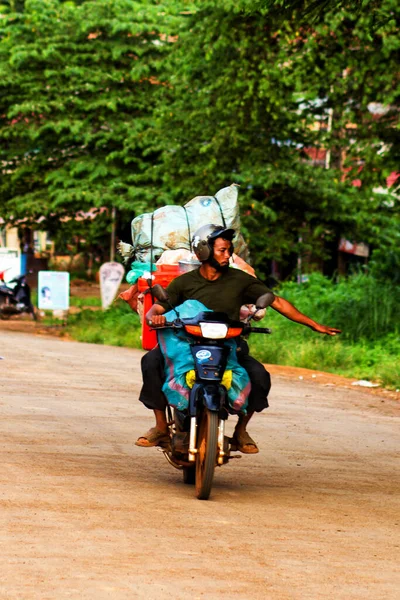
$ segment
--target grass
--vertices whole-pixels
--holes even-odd
[[[356,342],[363,340],[374,342],[388,334],[400,331],[400,313],[398,309],[400,302],[400,287],[387,283],[379,283],[372,277],[362,274],[357,274],[347,279],[342,279],[337,282],[328,279],[319,274],[313,274],[307,283],[300,285],[290,282],[281,286],[277,293],[292,302],[297,308],[319,322],[337,327],[343,331],[342,337],[348,341]]]
[[[70,306],[81,308],[86,307],[101,307],[101,300],[100,296],[94,296],[82,297],[71,295],[70,298]],[[33,290],[31,299],[34,306],[38,306],[38,295],[37,290]]]
[[[335,337],[322,336],[295,323],[288,323],[286,319],[270,309],[267,318],[259,325],[271,327],[273,333],[269,336],[252,336],[250,340],[251,353],[260,361],[274,364],[287,365],[330,372],[349,377],[379,382],[383,385],[392,388],[400,387],[399,366],[400,344],[396,335],[390,334],[373,343],[365,340],[350,342],[344,337],[339,336]]]
[[[108,311],[101,311],[83,310],[79,313],[75,314],[69,316],[67,330],[70,335],[75,339],[82,342],[119,346],[124,346],[136,348],[141,348],[141,325],[138,315],[131,310],[123,301],[119,300]],[[87,302],[85,298],[85,306],[91,306]]]
[[[99,297],[95,297],[91,296],[82,298],[84,297],[71,296],[70,299],[70,306],[73,306],[81,308],[86,307],[101,307],[101,298]]]
[[[267,316],[260,325],[271,327],[273,331],[272,335],[252,336],[249,341],[252,354],[263,362],[321,370],[359,379],[365,379],[378,382],[387,387],[400,388],[399,364],[400,348],[400,312],[396,309],[400,302],[399,289],[388,284],[377,284],[374,279],[365,275],[357,275],[339,283],[328,280],[320,275],[312,275],[308,283],[299,286],[293,283],[286,283],[276,292],[290,301],[301,311],[320,322],[343,330],[342,335],[336,337],[322,336],[301,325],[291,322],[271,309],[267,311]],[[83,310],[77,314],[70,315],[66,329],[74,339],[84,342],[141,348],[141,328],[139,317],[122,301],[118,300],[108,311]],[[100,306],[100,299],[95,297],[82,299],[74,297],[72,301],[75,306]]]
[[[300,286],[294,283],[286,283],[276,292],[292,302],[297,308],[317,321],[341,329],[343,334],[335,337],[322,336],[305,327],[289,321],[274,311],[269,309],[264,325],[273,328],[273,334],[267,338],[254,336],[251,340],[252,351],[255,357],[264,362],[321,370],[359,379],[373,380],[392,388],[400,387],[399,357],[400,353],[400,315],[397,308],[400,301],[399,288],[388,284],[378,284],[374,279],[363,274],[358,274],[337,283],[317,274],[310,277],[309,282]]]

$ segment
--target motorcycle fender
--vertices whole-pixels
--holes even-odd
[[[212,411],[219,411],[222,407],[223,399],[225,397],[221,394],[220,385],[207,385],[203,387],[202,393],[203,399],[203,403],[205,407]]]
[[[210,411],[221,411],[224,407],[225,403],[226,391],[224,387],[218,384],[210,384],[204,385],[204,383],[196,383],[192,388],[189,399],[189,416],[192,417],[197,415],[199,402],[203,403]]]

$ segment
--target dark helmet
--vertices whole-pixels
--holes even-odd
[[[199,261],[204,262],[212,258],[213,250],[213,243],[217,238],[221,237],[231,242],[235,234],[235,230],[212,224],[208,224],[201,227],[195,232],[192,238],[192,248]]]

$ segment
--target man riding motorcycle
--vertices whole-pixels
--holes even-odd
[[[236,231],[212,224],[201,227],[192,237],[192,247],[201,265],[198,269],[184,274],[173,280],[167,288],[170,305],[156,301],[145,317],[150,327],[162,327],[166,321],[164,314],[172,306],[178,306],[186,300],[192,299],[200,301],[210,310],[226,313],[231,319],[238,320],[241,306],[245,304],[255,304],[259,297],[270,291],[262,282],[241,270],[229,268],[229,260],[233,252],[232,239]],[[152,447],[168,441],[168,428],[166,414],[166,399],[161,390],[164,378],[164,365],[161,350],[157,347],[142,357],[142,365],[143,384],[139,398],[146,407],[154,411],[156,421],[156,425],[138,439],[135,444],[142,447]],[[239,414],[232,441],[237,450],[247,454],[260,452],[257,445],[247,432],[247,425],[255,412],[260,412],[268,407],[268,395],[270,388],[270,377],[264,366],[249,355],[247,343],[242,339],[237,350],[238,362],[247,370],[251,383],[251,391],[248,401],[247,414]],[[341,332],[340,330],[319,324],[299,311],[287,300],[275,295],[271,307],[292,321],[305,325],[317,332],[333,336]]]

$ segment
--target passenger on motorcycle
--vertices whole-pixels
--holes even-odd
[[[167,288],[170,304],[175,307],[187,300],[192,299],[200,301],[211,310],[226,313],[231,319],[238,320],[241,306],[245,304],[255,304],[259,297],[270,291],[261,281],[237,269],[229,268],[229,260],[233,252],[232,239],[236,231],[211,224],[202,227],[193,235],[192,247],[201,264],[199,268],[181,275],[172,281]],[[156,425],[138,439],[136,445],[144,447],[153,447],[168,440],[168,428],[166,414],[166,399],[161,390],[164,378],[164,365],[161,350],[157,347],[143,356],[141,365],[142,369],[143,383],[139,398],[146,407],[154,411],[156,421]],[[260,412],[268,407],[268,394],[271,386],[269,374],[262,364],[249,355],[248,344],[242,339],[237,350],[238,362],[247,370],[251,383],[251,391],[248,401],[247,415],[239,414],[233,437],[233,442],[237,449],[247,454],[260,452],[257,445],[247,432],[247,425],[255,412]],[[340,330],[319,324],[299,311],[287,300],[275,295],[272,308],[291,320],[309,327],[319,333],[335,336]],[[171,307],[157,301],[144,317],[151,327],[162,327],[166,321],[164,314]]]

